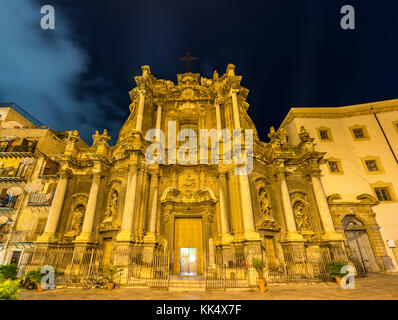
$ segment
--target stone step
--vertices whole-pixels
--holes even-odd
[[[205,291],[205,280],[184,279],[170,279],[169,282],[169,291]]]

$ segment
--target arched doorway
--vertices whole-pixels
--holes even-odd
[[[367,272],[376,272],[380,271],[378,266],[376,260],[365,226],[358,219],[351,215],[349,215],[344,218],[342,222],[349,249],[356,260],[360,261],[363,266]]]

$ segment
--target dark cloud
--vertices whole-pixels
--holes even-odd
[[[166,1],[152,0],[98,0],[94,1],[64,0],[2,0],[0,7],[0,40],[3,45],[0,51],[0,100],[13,100],[43,122],[58,130],[77,128],[87,141],[91,142],[91,133],[95,130],[109,129],[114,141],[123,121],[128,118],[129,92],[135,85],[133,77],[141,72],[140,66],[148,64],[156,77],[176,81],[176,74],[185,72],[185,65],[176,59],[189,51],[200,59],[192,63],[192,70],[208,77],[212,75],[214,69],[223,74],[228,63],[235,63],[237,74],[244,76],[241,84],[249,89],[249,113],[257,127],[261,138],[266,140],[269,127],[279,125],[290,108],[296,106],[341,106],[397,98],[398,92],[396,83],[398,47],[396,39],[398,31],[398,2],[383,0],[378,1],[350,0],[356,11],[356,31],[343,31],[340,27],[340,9],[347,2],[340,0],[288,0],[284,1],[232,0],[170,0]],[[56,31],[44,31],[39,28],[40,5],[52,4],[56,11]]]
[[[56,10],[56,30],[42,30],[40,26],[40,5],[38,1],[6,1],[1,2],[0,19],[0,37],[2,45],[0,52],[0,101],[15,102],[41,121],[56,130],[78,129],[81,135],[87,142],[91,143],[91,135],[94,129],[106,125],[112,133],[116,133],[120,125],[119,108],[114,108],[112,115],[104,123],[104,110],[112,107],[114,103],[112,96],[112,82],[102,77],[97,77],[85,79],[91,60],[86,50],[79,44],[67,19],[62,14],[62,10]],[[96,92],[92,93],[91,88],[95,88]]]

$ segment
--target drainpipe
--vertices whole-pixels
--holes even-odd
[[[383,128],[376,114],[376,112],[374,112],[374,108],[372,106],[371,109],[381,131],[391,152],[397,164],[398,164],[398,159],[391,145]]]

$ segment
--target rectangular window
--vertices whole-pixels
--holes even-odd
[[[321,130],[319,131],[321,139],[324,140],[329,140],[328,131],[326,130]]]
[[[192,146],[193,147],[197,147],[198,141],[198,127],[196,123],[181,123],[179,129],[180,131],[186,129],[191,130],[189,134],[185,138],[185,140],[181,141],[179,141],[179,145],[183,145],[185,143],[190,140],[194,143]]]
[[[0,152],[7,152],[9,149],[10,143],[7,141],[0,141]]]
[[[375,160],[366,160],[365,163],[367,168],[369,172],[374,172],[379,170],[378,168]]]
[[[391,201],[392,199],[388,188],[384,187],[379,187],[381,188],[374,188],[375,193],[379,201]]]
[[[331,172],[339,172],[339,169],[337,161],[328,161],[328,164]]]
[[[356,139],[360,139],[365,138],[365,136],[362,128],[355,128],[357,129],[353,129],[353,133]]]
[[[38,220],[34,234],[36,235],[40,235],[43,234],[45,227],[47,219],[48,218],[39,218]]]

